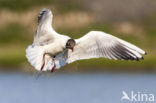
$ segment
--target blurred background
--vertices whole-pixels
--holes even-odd
[[[71,101],[79,103],[86,102],[94,103],[101,102],[114,103],[112,102],[121,103],[120,99],[123,88],[128,91],[134,90],[139,91],[156,93],[155,85],[156,75],[155,77],[156,69],[156,0],[0,0],[0,83],[1,81],[0,90],[0,101],[4,103],[17,102],[31,103],[36,102],[41,103],[45,102],[48,103],[52,102],[57,103],[67,102]],[[146,51],[149,54],[144,56],[145,60],[141,60],[140,62],[130,61],[111,60],[103,58],[77,61],[71,64],[67,65],[51,74],[52,73],[41,73],[36,71],[27,61],[25,54],[25,49],[33,42],[33,38],[37,25],[37,16],[42,8],[47,8],[51,9],[54,16],[53,26],[56,31],[61,34],[67,35],[73,38],[79,38],[92,30],[103,31],[118,37],[136,45]],[[48,95],[49,96],[43,95],[43,93]],[[28,98],[24,96],[29,95]],[[61,99],[57,98],[60,96]],[[113,96],[114,100],[111,99]]]

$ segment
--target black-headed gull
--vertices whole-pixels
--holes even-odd
[[[105,57],[103,58],[113,59],[118,60],[116,59],[123,60],[136,60],[143,59],[143,58],[141,54],[146,54],[146,52],[132,44],[129,43],[116,37],[106,33],[99,31],[92,31],[88,33],[84,36],[78,39],[73,39],[68,36],[63,35],[59,34],[53,29],[51,24],[53,16],[51,10],[45,8],[43,9],[42,9],[38,17],[38,26],[34,36],[34,40],[33,44],[28,46],[26,50],[26,56],[31,65],[35,67],[36,70],[43,71],[51,70],[52,72],[56,69],[54,68],[59,68],[67,63],[69,63],[82,59],[96,58]]]

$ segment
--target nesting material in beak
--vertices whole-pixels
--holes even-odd
[[[71,48],[72,52],[74,51],[74,48]]]
[[[73,39],[69,39],[66,44],[66,48],[69,49],[73,50],[71,51],[73,52],[74,51],[74,47],[76,44],[75,40]]]

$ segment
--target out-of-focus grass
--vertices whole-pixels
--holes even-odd
[[[48,5],[52,7],[55,5],[55,7],[57,7],[59,12],[64,13],[70,10],[79,10],[84,8],[82,7],[80,2],[79,1],[67,0],[0,0],[0,8],[5,8],[9,9],[13,11],[17,11],[20,12],[34,7],[46,5],[48,6]]]
[[[150,54],[146,56],[144,56],[146,60],[141,60],[140,62],[134,61],[124,61],[116,60],[118,61],[112,60],[110,60],[102,58],[98,59],[84,60],[76,62],[75,62],[64,67],[65,68],[74,68],[78,67],[81,71],[81,68],[101,68],[105,69],[112,68],[134,68],[134,71],[137,67],[138,69],[141,68],[156,68],[155,62],[156,60],[155,54],[156,52],[152,47],[149,48],[147,44],[145,48],[143,41],[144,42],[146,42],[145,44],[150,41],[150,37],[144,39],[148,39],[149,41],[146,40],[140,41],[139,38],[134,38],[133,36],[119,35],[115,34],[115,33],[113,30],[112,26],[108,25],[98,24],[91,24],[91,26],[84,27],[79,29],[57,29],[57,32],[67,35],[71,36],[73,38],[78,38],[84,35],[91,30],[98,30],[107,32],[117,36],[128,41],[140,46]],[[3,67],[15,67],[22,66],[22,64],[27,64],[27,60],[25,56],[25,50],[28,45],[32,43],[33,39],[33,33],[28,31],[28,28],[25,27],[17,23],[11,23],[6,27],[2,29],[0,29],[1,36],[0,41],[0,65]],[[153,49],[153,51],[150,51],[148,50]],[[149,34],[151,33],[150,31]],[[31,65],[26,65],[29,66]]]
[[[144,60],[140,60],[139,62],[137,61],[131,61],[115,60],[111,60],[103,58],[98,59],[94,59],[77,61],[64,67],[66,69],[70,68],[75,69],[79,69],[81,71],[89,69],[91,70],[96,68],[98,70],[96,71],[101,70],[109,70],[109,69],[117,71],[120,70],[125,70],[125,71],[129,70],[134,71],[140,70],[144,71],[142,70],[152,71],[154,70],[155,72],[156,63],[155,65],[156,57],[146,57],[146,59]]]
[[[145,29],[145,30],[147,34],[145,35],[140,35],[146,37],[144,38],[135,37],[134,35],[126,35],[116,34],[116,32],[114,31],[112,26],[107,24],[103,24],[99,23],[101,24],[93,24],[90,26],[76,30],[69,30],[67,31],[62,29],[58,31],[65,34],[69,34],[70,36],[74,38],[78,38],[84,35],[91,30],[103,31],[107,33],[109,33],[120,38],[132,43],[138,46],[144,50],[148,53],[148,55],[144,55],[144,60],[137,61],[133,61],[117,60],[111,60],[103,58],[98,59],[82,60],[75,62],[64,67],[65,68],[80,68],[78,69],[85,68],[93,68],[91,69],[98,68],[104,68],[106,69],[111,68],[113,69],[118,68],[133,69],[135,72],[135,69],[142,69],[144,70],[149,69],[149,72],[151,68],[152,70],[156,68],[156,63],[155,65],[156,57],[155,53],[156,53],[155,47],[151,46],[152,45],[153,45],[156,43],[156,36],[151,33],[156,33],[155,29],[154,32],[149,32],[150,26],[149,29]],[[151,44],[153,42],[154,44]],[[144,26],[143,24],[142,26]],[[154,37],[151,37],[152,36]]]
[[[25,50],[30,41],[34,40],[33,39],[29,34],[31,33],[27,30],[27,28],[17,23],[10,23],[8,26],[0,29],[0,66],[5,67],[18,66],[22,64],[22,63],[26,61],[25,54]]]
[[[25,47],[14,46],[10,46],[6,45],[6,47],[1,47],[0,50],[1,48],[0,55],[0,65],[4,67],[19,66],[24,62],[26,61],[25,54]]]
[[[19,45],[24,44],[32,39],[31,37],[30,39],[29,33],[31,32],[28,32],[27,28],[17,23],[10,23],[8,26],[0,29],[0,43],[3,44],[14,44],[18,43],[21,44]]]
[[[80,38],[91,30],[102,31],[109,33],[127,41],[134,44],[138,46],[144,50],[147,51],[148,55],[144,56],[145,60],[141,60],[140,62],[134,61],[122,61],[118,60],[116,61],[103,58],[97,59],[83,60],[75,62],[64,67],[62,67],[66,69],[69,68],[78,68],[82,70],[86,68],[101,68],[106,69],[110,68],[114,69],[121,68],[127,68],[134,69],[134,71],[137,69],[151,69],[156,68],[156,63],[155,65],[156,57],[156,45],[155,47],[156,41],[156,22],[155,24],[156,13],[152,15],[146,16],[145,17],[147,18],[142,18],[138,21],[140,22],[134,22],[129,21],[127,22],[131,22],[134,26],[139,24],[140,27],[143,28],[143,34],[138,34],[134,32],[127,35],[123,35],[121,31],[117,32],[115,31],[113,22],[107,23],[109,22],[106,23],[102,21],[104,19],[97,20],[96,16],[99,17],[95,14],[97,13],[102,13],[101,19],[104,16],[108,16],[106,15],[110,13],[96,12],[96,13],[92,10],[88,9],[96,6],[90,5],[90,1],[86,2],[88,4],[83,4],[82,0],[76,0],[78,1],[70,0],[0,0],[0,8],[3,9],[9,9],[10,12],[14,11],[15,12],[21,14],[18,12],[25,12],[26,10],[31,11],[31,8],[35,8],[42,6],[46,7],[55,8],[58,14],[66,13],[69,11],[76,10],[80,11],[85,8],[89,8],[87,9],[83,10],[88,12],[89,13],[93,13],[95,17],[95,22],[88,23],[87,25],[77,28],[58,28],[55,30],[59,33],[70,36],[72,38]],[[23,66],[23,64],[30,67],[30,63],[29,65],[25,56],[25,50],[29,44],[30,45],[33,41],[33,35],[35,30],[32,31],[32,27],[34,28],[30,23],[31,27],[29,27],[19,22],[17,24],[16,21],[3,26],[1,26],[0,31],[0,67],[14,67]],[[111,21],[115,20],[112,18],[110,18]],[[125,15],[125,20],[127,20]],[[121,20],[121,22],[125,22],[123,21]],[[109,14],[108,17],[110,16]]]
[[[143,25],[145,32],[146,36],[144,37],[147,39],[144,40],[146,47],[150,48],[150,52],[153,52],[153,48],[155,51],[156,47],[156,44],[155,46],[156,42],[156,22],[155,24],[156,17],[156,13],[148,17],[144,20],[142,25]],[[153,55],[155,55],[154,53]]]
[[[44,5],[47,4],[52,3],[56,0],[0,0],[0,8],[8,8],[8,9],[16,11],[20,11],[25,10],[31,7]]]
[[[60,28],[55,31],[59,32],[61,34],[67,35],[71,37],[72,38],[77,39],[75,38],[80,38],[81,37],[87,33],[93,30],[96,31],[100,31],[98,30],[104,31],[110,33],[112,33],[112,30],[110,25],[100,24],[98,24],[94,23],[96,24],[91,24],[88,26],[76,29],[68,29]]]

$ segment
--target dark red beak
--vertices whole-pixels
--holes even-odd
[[[74,48],[71,48],[72,52],[74,51]]]

